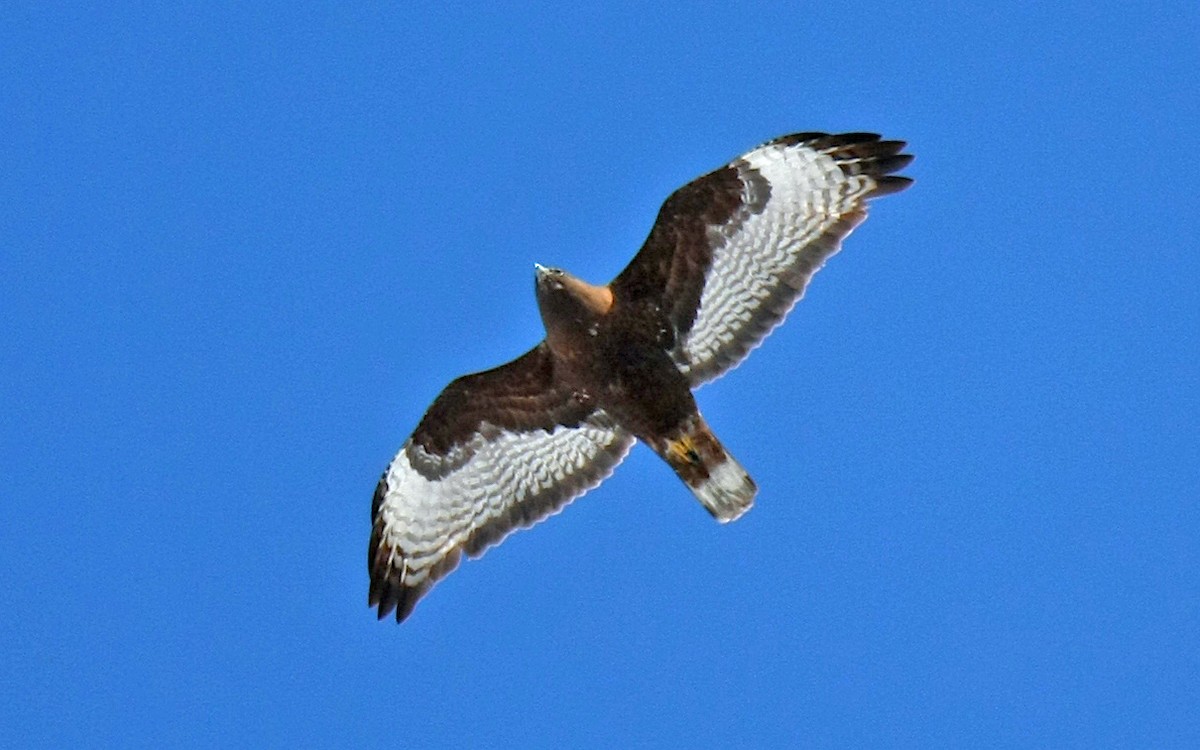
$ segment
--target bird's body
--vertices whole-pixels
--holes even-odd
[[[732,460],[701,418],[688,381],[668,353],[674,344],[674,328],[658,304],[631,308],[614,302],[614,294],[606,287],[594,287],[562,270],[537,267],[536,291],[553,368],[570,391],[611,416],[618,427],[646,443],[672,467],[714,517],[723,522],[734,520],[750,507],[756,488],[743,468]]]
[[[606,286],[591,285],[561,270],[536,267],[536,296],[546,330],[545,340],[511,363],[455,380],[440,394],[380,480],[372,507],[373,527],[368,557],[371,582],[369,601],[381,618],[393,610],[403,620],[426,590],[458,564],[462,551],[475,556],[514,529],[536,522],[604,479],[639,439],[661,456],[713,516],[723,522],[735,519],[751,507],[757,487],[716,438],[698,410],[692,389],[732,368],[783,319],[816,272],[866,214],[866,199],[904,189],[912,181],[891,174],[911,161],[899,141],[881,141],[877,135],[804,133],[776,139],[678,190],[664,204],[644,246],[627,268]]]

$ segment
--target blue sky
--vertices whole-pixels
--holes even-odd
[[[1193,747],[1200,743],[1200,306],[1194,165],[1200,149],[1200,12],[1192,2],[1154,4],[750,4],[697,10],[629,3],[566,11],[556,2],[505,10],[396,8],[388,4],[126,5],[123,9],[15,4],[0,11],[0,308],[3,312],[0,541],[0,744],[5,746],[932,747]],[[531,286],[535,260],[601,283],[624,267],[671,190],[769,138],[795,130],[871,130],[911,142],[913,189],[881,201],[778,332],[740,368],[697,394],[710,424],[761,487],[756,509],[732,526],[715,525],[663,464],[641,446],[603,487],[447,577],[402,626],[377,621],[365,605],[370,496],[379,473],[446,381],[519,355],[542,335]]]

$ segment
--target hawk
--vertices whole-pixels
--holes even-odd
[[[894,174],[912,161],[901,142],[866,133],[829,134],[812,132],[779,137],[677,190],[665,201],[642,248],[625,269],[606,286],[594,286],[562,270],[535,265],[536,298],[546,331],[545,338],[525,354],[501,367],[457,378],[441,392],[386,470],[374,491],[368,559],[370,605],[402,622],[429,588],[458,566],[462,553],[475,558],[517,528],[532,526],[604,480],[639,439],[663,459],[717,522],[734,521],[751,507],[757,485],[714,435],[697,407],[691,390],[736,366],[787,315],[814,275],[866,215],[869,199],[907,189],[912,179]]]

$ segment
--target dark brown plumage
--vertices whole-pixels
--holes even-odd
[[[666,200],[641,251],[608,286],[593,286],[561,270],[537,267],[536,294],[547,338],[514,362],[455,380],[438,396],[379,482],[373,503],[368,565],[371,578],[369,601],[381,618],[393,610],[402,621],[430,586],[456,567],[463,551],[475,556],[515,528],[531,525],[604,479],[638,438],[660,455],[716,519],[730,522],[751,507],[756,485],[711,432],[697,408],[691,389],[736,365],[786,315],[815,273],[866,214],[866,200],[904,189],[912,181],[892,174],[912,161],[898,141],[881,141],[877,135],[805,133],[782,137],[679,189]]]

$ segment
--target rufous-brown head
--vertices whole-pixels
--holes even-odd
[[[606,286],[598,286],[590,284],[561,269],[545,267],[535,263],[536,287],[537,296],[544,320],[548,311],[557,317],[562,316],[581,321],[606,314],[612,308],[613,298],[611,290]]]

